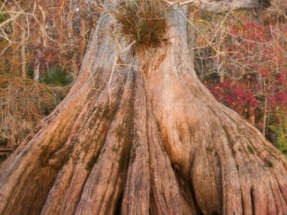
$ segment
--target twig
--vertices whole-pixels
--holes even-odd
[[[190,3],[194,2],[194,0],[189,0],[184,2],[180,2],[180,0],[173,2],[166,0],[162,0],[167,3],[171,6],[176,5],[174,4],[178,4],[178,6],[183,6]]]

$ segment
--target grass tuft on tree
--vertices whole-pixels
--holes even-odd
[[[171,8],[166,5],[161,2],[163,1],[155,0],[142,1],[138,0],[130,0],[128,1],[124,1],[119,4],[113,14],[114,17],[118,23],[117,32],[119,36],[120,34],[120,39],[124,41],[128,44],[133,44],[132,49],[134,54],[144,53],[147,50],[158,48],[164,46],[166,43],[168,38],[166,33],[169,28],[168,20],[168,15]]]

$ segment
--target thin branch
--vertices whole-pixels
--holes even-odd
[[[170,6],[177,5],[180,7],[189,4],[191,4],[199,8],[210,12],[217,13],[223,13],[227,12],[231,10],[244,9],[252,8],[256,8],[260,6],[259,2],[255,0],[239,0],[235,1],[225,0],[220,1],[206,0],[190,0],[184,1],[176,0],[178,1],[161,0],[164,2],[170,5]]]

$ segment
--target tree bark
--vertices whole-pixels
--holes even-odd
[[[111,35],[110,30],[115,23],[108,13],[103,13],[86,53],[78,79],[67,96],[51,115],[43,120],[33,133],[29,135],[1,167],[0,172],[0,214],[27,215],[79,214],[83,215],[116,214],[176,214],[259,214],[287,214],[287,162],[282,154],[263,138],[260,132],[233,111],[218,103],[198,79],[189,60],[186,33],[186,11],[184,7],[175,11],[170,22],[174,23],[168,31],[169,41],[167,45],[143,56],[137,57],[127,52],[119,53],[116,41]],[[116,65],[117,60],[121,58],[124,64]]]

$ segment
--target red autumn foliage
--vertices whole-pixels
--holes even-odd
[[[211,91],[217,100],[222,103],[231,108],[237,112],[241,115],[247,118],[248,118],[253,115],[254,115],[255,111],[258,106],[258,101],[255,96],[252,89],[250,89],[247,82],[246,81],[239,83],[229,78],[224,81],[224,82],[217,85],[212,84],[207,82],[208,81],[204,82],[205,84]]]
[[[271,111],[286,110],[287,104],[287,44],[286,40],[287,30],[285,25],[264,25],[254,20],[250,21],[243,15],[239,20],[230,20],[228,24],[225,42],[225,55],[221,56],[218,64],[224,63],[224,74],[229,76],[222,83],[209,79],[204,82],[207,87],[211,90],[216,99],[237,112],[246,118],[248,118],[253,115],[257,116],[256,121],[256,125],[259,129],[262,124],[261,120],[264,109],[264,102],[267,98],[267,113],[273,113]]]

